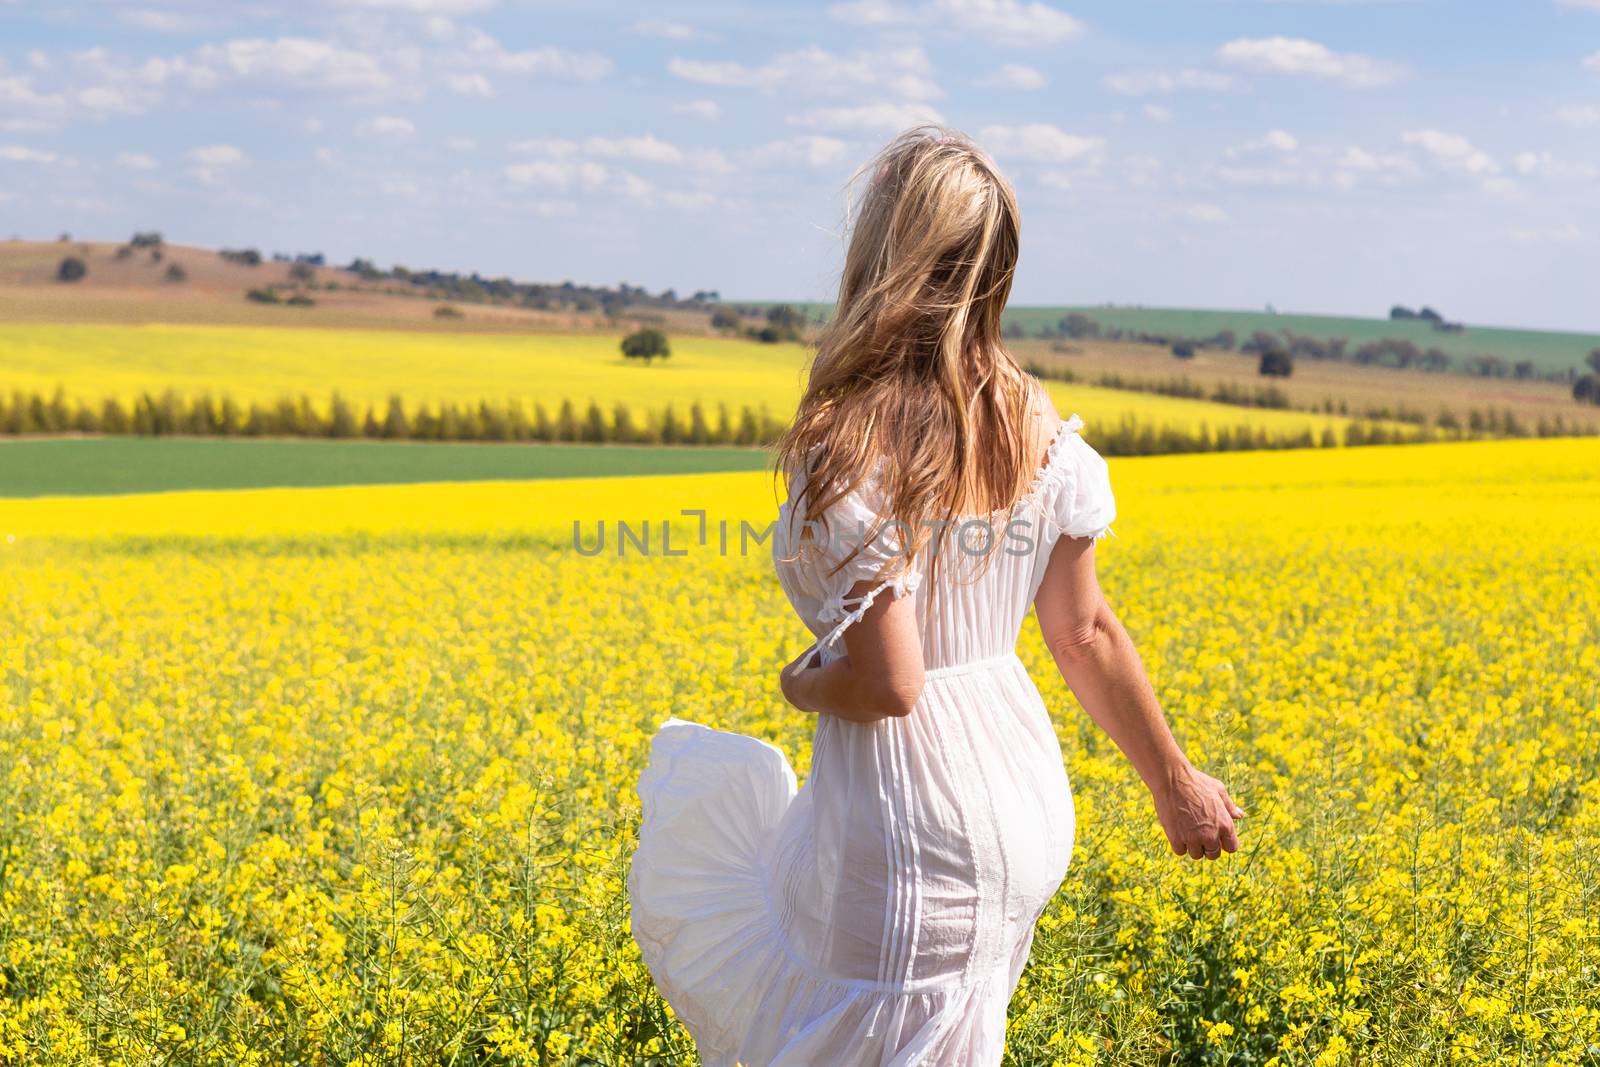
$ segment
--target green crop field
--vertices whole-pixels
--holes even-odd
[[[1203,338],[1231,328],[1242,342],[1257,330],[1276,332],[1284,329],[1322,339],[1345,337],[1353,347],[1385,338],[1410,340],[1422,348],[1437,347],[1460,360],[1477,354],[1494,355],[1512,363],[1530,359],[1540,371],[1561,371],[1582,366],[1588,352],[1600,347],[1600,334],[1592,334],[1468,325],[1462,334],[1434,330],[1428,322],[1258,311],[1102,306],[1011,306],[1004,315],[1006,325],[1019,324],[1032,336],[1043,326],[1055,326],[1068,314],[1081,313],[1099,322],[1102,327],[1179,337]],[[829,303],[795,304],[813,318],[823,318],[832,311]]]
[[[557,445],[150,438],[109,438],[0,441],[0,497],[31,497],[51,495],[95,495],[184,490],[547,479],[764,470],[769,459],[761,449],[640,447],[617,445]]]

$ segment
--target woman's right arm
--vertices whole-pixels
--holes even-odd
[[[1037,618],[1046,643],[1064,680],[1088,713],[1125,754],[1151,793],[1162,825],[1175,854],[1211,858],[1238,848],[1234,819],[1244,816],[1221,782],[1193,767],[1173,737],[1133,642],[1103,596],[1095,571],[1094,538],[1062,535],[1054,545],[1035,602]]]
[[[910,714],[924,688],[924,666],[913,598],[879,594],[860,619],[845,630],[842,641],[845,654],[821,666],[810,665],[817,654],[814,645],[782,670],[779,682],[786,699],[800,710],[819,714],[830,714],[863,723]],[[848,593],[851,600],[866,596],[879,582],[861,580]]]

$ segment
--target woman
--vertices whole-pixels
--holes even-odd
[[[951,1065],[1000,1064],[1008,1003],[1028,956],[1035,922],[1063,879],[1076,834],[1071,790],[1045,704],[1014,650],[1030,603],[1064,680],[1145,780],[1174,851],[1198,859],[1238,848],[1233,819],[1243,815],[1221,783],[1192,767],[1173,740],[1138,656],[1095,581],[1094,547],[1116,514],[1105,462],[1002,346],[1000,325],[1018,254],[1018,213],[1013,193],[990,159],[963,136],[936,126],[905,131],[877,156],[853,227],[834,317],[822,335],[798,415],[776,450],[789,487],[773,540],[780,585],[817,640],[779,676],[788,702],[817,716],[810,778],[802,791],[785,756],[769,743],[672,718],[661,727],[639,787],[644,819],[629,881],[633,932],[658,987],[711,1065]]]

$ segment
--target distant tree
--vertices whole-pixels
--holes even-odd
[[[306,294],[297,292],[289,297],[285,302],[288,306],[303,307],[310,307],[315,305],[315,300]]]
[[[188,277],[187,272],[183,266],[176,262],[169,264],[165,274],[165,279],[171,283],[182,283],[186,281]]]
[[[1195,352],[1195,345],[1192,341],[1182,340],[1173,343],[1171,346],[1171,352],[1176,358],[1188,360],[1194,358]]]
[[[85,261],[77,256],[67,256],[59,263],[56,275],[57,280],[61,282],[77,282],[87,275],[87,267]]]
[[[1088,316],[1078,313],[1071,313],[1062,319],[1058,329],[1067,336],[1073,338],[1095,338],[1101,334],[1101,326],[1097,321]]]
[[[1579,402],[1600,405],[1600,374],[1594,373],[1587,373],[1578,378],[1574,383],[1572,389],[1573,398]]]
[[[276,292],[269,288],[254,288],[247,291],[246,296],[250,301],[267,304],[278,304],[282,302]]]
[[[778,331],[784,340],[794,340],[800,337],[805,325],[805,316],[801,311],[787,304],[778,304],[767,309],[766,316],[769,326]]]
[[[1287,377],[1292,374],[1293,362],[1291,355],[1281,347],[1275,345],[1261,350],[1258,371],[1260,375],[1269,376]]]
[[[1442,315],[1431,307],[1424,306],[1417,313],[1416,318],[1425,320],[1435,324],[1443,323],[1445,321]]]
[[[162,235],[156,231],[136,232],[129,241],[129,245],[133,248],[159,248],[164,244]]]
[[[1396,321],[1411,320],[1418,317],[1417,312],[1403,306],[1397,305],[1391,308],[1389,315],[1390,319]]]
[[[309,263],[301,262],[295,262],[290,268],[288,276],[291,281],[298,282],[310,282],[316,279],[315,269]]]
[[[1600,373],[1600,348],[1594,348],[1586,357],[1586,364],[1599,375]]]
[[[219,256],[225,260],[242,266],[253,267],[259,266],[263,261],[258,249],[224,249],[219,250]]]
[[[670,357],[670,344],[664,331],[653,327],[639,330],[625,337],[621,344],[621,350],[624,356],[631,359],[641,359],[648,365],[653,359]]]
[[[742,326],[742,320],[738,313],[732,309],[725,306],[720,306],[713,312],[710,323],[712,328],[722,331],[737,331]]]
[[[433,313],[434,317],[440,319],[461,319],[463,316],[461,311],[453,306],[449,305],[441,305],[436,307]]]
[[[62,232],[58,238],[58,243],[68,243],[72,240],[70,232]]]

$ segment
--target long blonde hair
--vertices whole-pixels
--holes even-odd
[[[1026,420],[1036,387],[1001,343],[1001,315],[1011,290],[1018,253],[1019,215],[1015,194],[992,160],[965,135],[939,125],[920,125],[900,133],[850,178],[849,189],[866,173],[873,175],[857,202],[833,317],[821,332],[795,420],[775,445],[777,468],[790,486],[804,472],[803,511],[819,517],[883,465],[880,486],[883,521],[862,543],[870,543],[890,520],[900,523],[901,572],[926,549],[937,523],[992,516],[1025,494],[1036,472]]]

